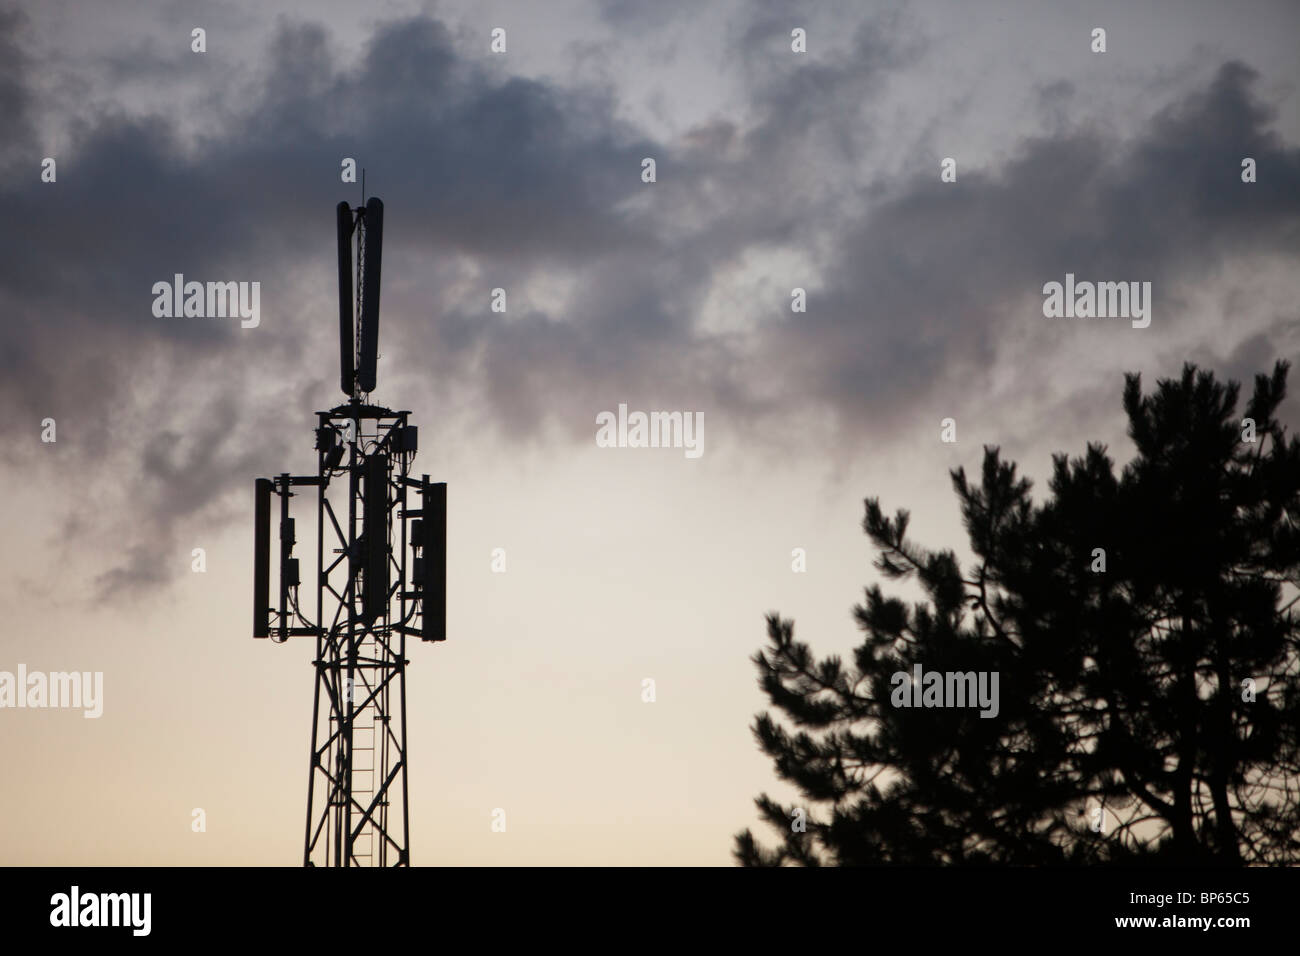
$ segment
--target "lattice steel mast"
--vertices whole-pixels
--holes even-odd
[[[405,652],[408,635],[431,641],[445,640],[445,484],[410,477],[418,443],[418,429],[408,423],[409,414],[368,403],[375,386],[383,204],[375,197],[359,208],[338,204],[341,387],[350,401],[316,415],[317,475],[256,480],[254,636],[282,643],[292,636],[316,637],[316,674],[303,863],[308,866],[410,865],[407,766]],[[316,615],[309,620],[302,609],[290,499],[307,485],[317,488]],[[280,504],[279,607],[270,607],[270,511],[273,492]],[[356,239],[356,296],[353,301],[352,244]],[[407,508],[408,489],[418,491],[419,508]]]

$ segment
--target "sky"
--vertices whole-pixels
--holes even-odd
[[[790,798],[748,729],[765,705],[750,658],[765,642],[764,614],[779,611],[818,654],[845,653],[859,641],[851,610],[878,576],[861,523],[865,496],[911,512],[915,540],[966,554],[949,469],[974,469],[993,444],[1043,488],[1053,454],[1103,441],[1120,465],[1133,454],[1120,401],[1124,372],[1140,372],[1148,389],[1190,361],[1243,383],[1300,353],[1300,93],[1294,52],[1300,9],[1288,2],[943,3],[769,2],[149,3],[0,4],[0,194],[10,226],[0,238],[0,600],[0,670],[103,672],[103,712],[0,708],[0,864],[294,865],[300,862],[313,684],[310,646],[253,641],[250,631],[253,478],[314,470],[313,412],[338,404],[334,204],[362,197],[340,169],[352,157],[386,207],[378,403],[410,411],[422,444],[415,470],[448,482],[448,641],[410,648],[407,680],[412,860],[418,865],[730,865],[733,834],[757,824],[756,795]],[[1043,285],[1066,278],[1151,283],[1151,321],[1044,317]],[[154,315],[152,285],[178,274],[201,281],[260,282],[260,321]],[[598,447],[597,415],[620,407],[702,415],[702,451]]]

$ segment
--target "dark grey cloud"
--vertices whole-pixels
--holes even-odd
[[[974,390],[1002,337],[1027,334],[1042,351],[1060,347],[1023,301],[1065,272],[1178,286],[1237,258],[1298,248],[1300,153],[1278,137],[1249,67],[1228,63],[1207,86],[1152,112],[1147,129],[1129,139],[1074,118],[1076,91],[1068,81],[1042,83],[1038,100],[1052,132],[1019,143],[1002,167],[962,171],[956,186],[938,182],[937,155],[900,174],[846,176],[875,145],[871,116],[883,89],[927,48],[907,16],[890,11],[855,25],[844,50],[799,61],[789,54],[789,18],[760,10],[736,34],[750,99],[743,115],[718,117],[666,143],[626,123],[613,92],[499,75],[436,20],[420,16],[378,26],[356,66],[345,65],[323,26],[281,22],[251,73],[215,69],[199,115],[136,115],[114,101],[110,84],[68,126],[57,186],[38,182],[39,147],[29,118],[40,109],[18,17],[0,17],[0,104],[13,119],[0,161],[0,201],[22,227],[0,239],[0,382],[4,463],[13,469],[72,462],[101,474],[100,522],[72,507],[69,526],[114,537],[113,558],[96,570],[102,594],[128,595],[164,584],[197,532],[246,513],[249,478],[287,468],[286,448],[309,459],[309,412],[334,402],[333,203],[360,193],[338,181],[340,159],[354,156],[388,206],[380,398],[408,408],[447,407],[520,440],[561,432],[589,442],[597,412],[617,405],[705,410],[750,437],[773,421],[830,420],[851,442],[888,435],[918,401]],[[242,331],[235,320],[154,319],[150,286],[178,271],[192,278],[262,281],[262,328]],[[704,329],[701,312],[721,273],[753,254],[810,254],[815,276],[773,276],[777,300],[751,303],[737,333]],[[60,420],[58,449],[35,442],[43,416]],[[1258,159],[1260,183],[1242,187],[1236,174],[1243,154]],[[570,290],[559,308],[529,294],[555,281]],[[788,287],[808,286],[809,313],[789,313]],[[510,313],[489,312],[489,289],[508,288]],[[165,77],[172,61],[151,53],[140,71]],[[643,156],[657,158],[659,182],[639,182]],[[121,82],[135,82],[126,62],[108,71]],[[1161,311],[1155,329],[1180,319]]]
[[[458,256],[510,262],[523,272],[560,261],[582,263],[654,244],[653,236],[615,207],[633,189],[646,146],[614,119],[605,94],[559,90],[521,79],[492,79],[480,63],[461,54],[440,22],[418,17],[378,28],[358,69],[340,68],[322,27],[282,23],[265,53],[266,73],[212,97],[197,140],[189,139],[175,116],[134,116],[105,96],[89,122],[72,121],[54,185],[38,182],[40,150],[26,117],[33,107],[33,65],[17,55],[5,58],[0,90],[15,136],[5,162],[0,197],[20,230],[7,232],[0,249],[0,395],[6,406],[4,460],[10,467],[74,466],[108,475],[116,500],[96,508],[101,532],[116,545],[99,553],[127,556],[99,573],[101,586],[123,596],[166,580],[158,567],[175,566],[180,541],[231,513],[253,475],[284,468],[280,450],[302,443],[307,410],[338,399],[330,393],[334,317],[317,309],[333,305],[332,204],[360,192],[339,182],[340,160],[355,156],[390,206],[386,241],[394,260]],[[152,285],[177,273],[192,279],[261,281],[261,328],[243,330],[237,320],[154,318]],[[6,14],[0,50],[21,51],[23,24]],[[44,447],[36,440],[43,417],[59,422],[58,444]],[[73,522],[92,532],[96,523],[71,503]]]
[[[30,113],[32,97],[26,82],[26,74],[29,59],[21,41],[19,32],[27,20],[18,9],[0,8],[0,116],[3,122],[5,135],[0,141],[0,163],[7,164],[14,161],[21,148],[19,144],[32,138],[32,126]]]
[[[905,407],[932,395],[979,392],[980,375],[1004,335],[1036,337],[1045,352],[1061,347],[1039,311],[1042,284],[1072,272],[1083,278],[1151,281],[1158,298],[1152,336],[1177,327],[1183,318],[1170,304],[1175,290],[1238,258],[1300,250],[1300,153],[1268,130],[1272,114],[1254,95],[1255,74],[1240,63],[1222,67],[1208,87],[1157,113],[1140,137],[1126,142],[1087,126],[1023,143],[1012,160],[997,170],[961,172],[956,184],[938,183],[938,155],[840,237],[838,255],[806,316],[788,317],[770,336],[766,362],[790,365],[805,394],[833,413],[861,421],[874,420],[891,405]],[[1266,172],[1253,186],[1240,183],[1241,157],[1252,156]]]

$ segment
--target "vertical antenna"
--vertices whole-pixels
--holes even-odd
[[[355,229],[353,212],[346,202],[342,201],[336,206],[340,339],[340,386],[343,392],[351,398],[354,393],[355,383],[354,307],[353,300],[352,246]]]
[[[371,197],[364,206],[364,251],[361,257],[363,265],[360,337],[356,370],[358,389],[364,393],[371,393],[376,387],[378,332],[380,312],[380,289],[384,207],[379,197]]]

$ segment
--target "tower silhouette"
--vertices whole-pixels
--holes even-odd
[[[337,204],[341,388],[350,400],[316,416],[317,473],[311,477],[284,474],[255,481],[254,637],[282,643],[296,635],[316,638],[315,687],[303,862],[307,866],[397,866],[410,864],[406,718],[406,639],[445,640],[446,570],[446,485],[410,474],[418,446],[418,428],[408,423],[409,414],[369,403],[376,382],[383,203],[373,198],[354,210],[345,201]],[[303,609],[291,499],[315,487],[317,566],[315,616],[309,619]],[[272,494],[279,499],[278,608],[270,605]],[[419,499],[416,507],[408,507],[408,492]]]

